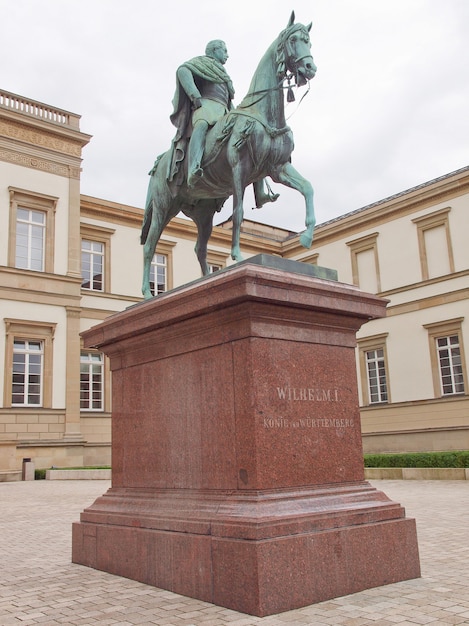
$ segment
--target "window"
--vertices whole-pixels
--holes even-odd
[[[167,274],[167,270],[168,260],[167,256],[163,254],[155,253],[150,266],[150,287],[152,295],[157,295],[166,292],[168,287]]]
[[[373,336],[358,340],[358,347],[359,369],[361,384],[362,400],[363,404],[368,405],[382,403],[386,403],[390,401],[389,393],[386,342],[388,334],[384,333],[382,334]]]
[[[104,243],[82,239],[81,260],[82,288],[97,291],[103,291],[104,252]]]
[[[4,402],[4,406],[41,407],[50,408],[52,404],[52,376],[53,340],[56,324],[52,323],[9,319],[5,318],[6,334]]]
[[[445,209],[428,214],[412,220],[417,226],[420,258],[422,275],[422,280],[427,280],[448,274],[455,271],[455,269],[449,227],[449,217],[450,207]]]
[[[13,347],[12,390],[12,405],[19,406],[42,406],[42,398],[43,362],[44,349],[42,341],[32,341],[15,339]]]
[[[459,338],[457,334],[444,337],[440,337],[436,339],[440,373],[441,389],[443,395],[447,395],[460,393],[464,393],[464,385]]]
[[[82,289],[98,292],[111,292],[110,265],[111,236],[115,233],[114,229],[88,224],[82,223],[80,227],[81,241],[81,261]]]
[[[17,212],[16,237],[16,251],[15,266],[20,269],[44,271],[45,228],[46,219],[43,212],[18,207]]]
[[[173,288],[173,273],[172,252],[176,242],[166,241],[160,239],[150,266],[150,288],[153,295],[161,294]]]
[[[350,248],[352,269],[353,283],[365,291],[372,293],[379,293],[381,290],[377,243],[378,233],[374,233],[347,243]]]
[[[82,351],[80,361],[80,409],[86,411],[101,411],[104,407],[104,397],[103,393],[104,385],[104,362],[102,353]]]
[[[387,389],[386,372],[384,356],[384,349],[376,349],[367,351],[365,353],[367,369],[369,395],[370,403],[387,402]]]
[[[461,325],[464,318],[456,318],[456,319],[424,325],[428,332],[434,391],[436,397],[446,397],[464,393],[467,386],[467,378],[462,340],[462,330]]]
[[[222,269],[226,267],[229,255],[225,253],[221,253],[221,252],[209,249],[207,252],[207,262],[209,269],[210,273],[213,273]]]
[[[308,264],[317,266],[318,264],[319,257],[319,253],[311,253],[307,255],[300,258],[301,262],[308,263]]]
[[[9,187],[10,199],[10,233],[8,257],[8,265],[23,270],[54,273],[54,246],[55,212],[58,199],[53,197],[18,189],[13,187]]]

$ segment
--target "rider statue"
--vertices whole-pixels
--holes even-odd
[[[188,141],[187,156],[187,183],[189,188],[195,187],[198,181],[203,175],[202,162],[207,132],[217,121],[233,108],[234,87],[224,66],[228,58],[226,44],[220,40],[212,40],[206,45],[205,56],[196,57],[182,64],[177,71],[177,85],[173,102],[174,110],[170,118],[177,130],[173,143],[173,157],[168,177],[170,181],[179,173],[179,162],[183,161]],[[264,179],[254,183],[256,205],[259,209],[264,203],[275,201],[279,194],[274,194],[267,185],[267,193],[264,187]]]

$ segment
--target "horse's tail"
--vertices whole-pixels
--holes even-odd
[[[156,160],[152,168],[149,173],[151,177],[148,187],[145,205],[145,209],[141,231],[140,241],[141,245],[145,244],[151,225],[152,220],[153,206],[153,193],[152,184],[153,178],[156,174],[158,167],[160,161],[163,155],[159,155]]]
[[[150,230],[152,218],[152,201],[150,204],[146,206],[143,221],[141,230],[140,241],[141,245],[144,245],[146,242],[149,230]]]

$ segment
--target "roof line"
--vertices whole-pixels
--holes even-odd
[[[436,178],[387,197],[375,202],[324,222],[322,222],[317,226],[325,226],[333,223],[345,218],[359,213],[366,210],[380,205],[403,196],[407,194],[424,188],[435,183],[440,182],[453,176],[459,174],[469,171],[469,165]]]

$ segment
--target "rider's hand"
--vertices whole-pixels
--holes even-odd
[[[192,104],[194,109],[197,109],[201,107],[202,105],[201,98],[197,97],[193,99]]]

